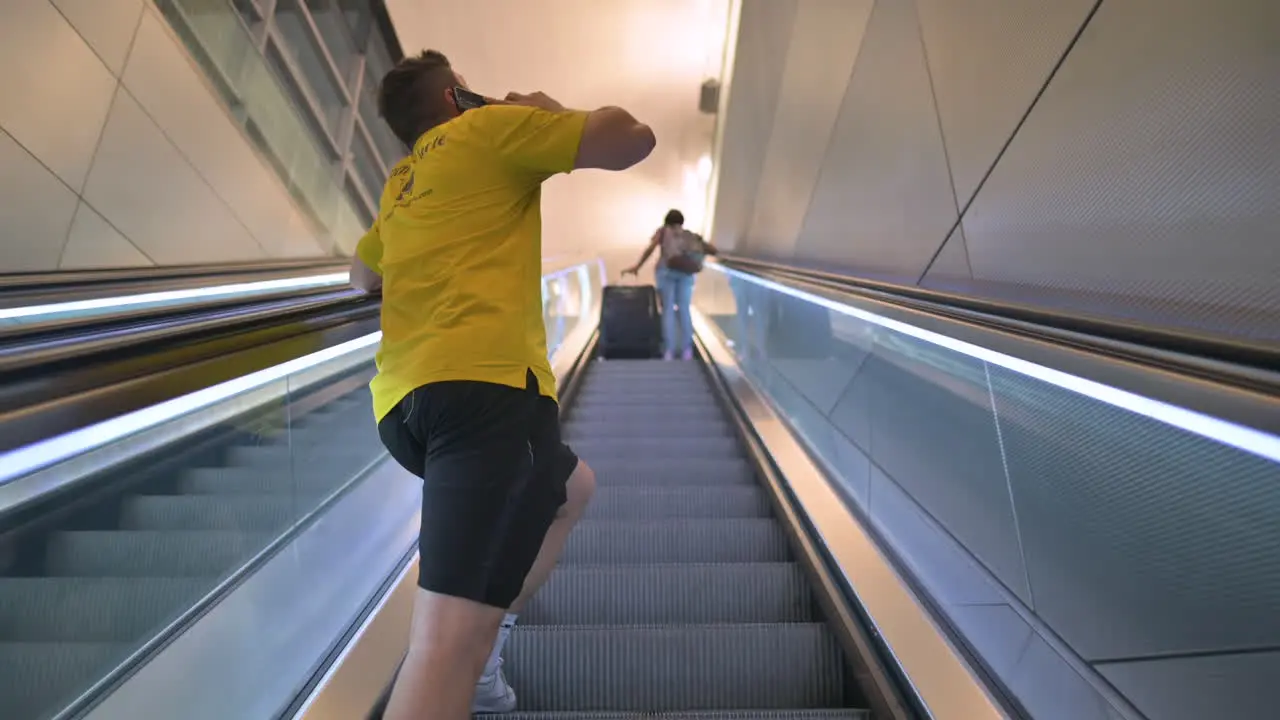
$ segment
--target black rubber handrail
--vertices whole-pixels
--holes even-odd
[[[0,387],[0,452],[61,434],[253,372],[379,330],[379,298],[348,289],[324,296],[273,301],[185,320],[168,319],[127,329],[115,328],[0,355],[0,373],[6,380]]]
[[[0,307],[11,308],[117,296],[205,287],[343,272],[349,268],[349,260],[341,257],[297,261],[279,261],[256,263],[240,263],[117,270],[94,270],[24,273],[0,275]]]
[[[1280,346],[1180,331],[1026,305],[859,278],[821,270],[731,255],[720,255],[718,261],[731,268],[780,280],[795,280],[844,293],[1053,342],[1062,343],[1106,355],[1268,394],[1280,393],[1280,378],[1275,374],[1280,365]]]
[[[46,339],[119,327],[129,327],[142,323],[170,318],[190,318],[265,302],[331,295],[336,292],[350,291],[349,285],[321,285],[299,288],[290,288],[247,295],[232,295],[174,304],[132,308],[104,314],[75,315],[5,326],[0,324],[0,353],[17,344],[36,343]]]

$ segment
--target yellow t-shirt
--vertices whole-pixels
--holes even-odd
[[[379,216],[356,248],[361,261],[382,276],[381,344],[377,356],[378,373],[371,383],[375,415],[379,421],[413,390],[430,382],[472,380],[525,388],[527,372],[532,369],[543,395],[556,398],[555,379],[548,360],[542,311],[540,186],[549,176],[573,170],[587,112],[551,112],[523,106],[496,105],[473,109],[425,133],[392,172],[381,198]]]

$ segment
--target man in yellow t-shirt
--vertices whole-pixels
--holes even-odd
[[[477,104],[443,55],[429,50],[401,62],[384,77],[379,90],[380,112],[396,135],[413,149],[394,169],[382,194],[378,219],[358,244],[352,280],[369,291],[381,287],[383,335],[371,388],[380,435],[395,460],[423,479],[419,582],[410,647],[383,717],[463,720],[475,712],[507,712],[515,708],[515,696],[501,672],[501,648],[519,610],[550,573],[595,484],[590,470],[561,439],[554,377],[548,361],[542,312],[540,185],[552,175],[585,168],[624,170],[646,158],[656,143],[652,131],[621,108],[570,111],[540,92]]]

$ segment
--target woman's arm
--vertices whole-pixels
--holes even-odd
[[[660,246],[663,228],[659,228],[652,237],[649,244],[635,265],[622,271],[623,275],[631,274],[633,275],[637,273],[657,247]]]

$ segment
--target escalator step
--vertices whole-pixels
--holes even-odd
[[[801,568],[794,563],[744,563],[740,564],[682,564],[627,566],[568,566],[557,569],[521,614],[521,626],[554,625],[695,625],[719,623],[792,623],[813,621],[813,600]]]
[[[615,711],[577,712],[573,711],[525,712],[518,711],[500,715],[476,715],[477,719],[494,720],[873,720],[869,710],[840,710],[716,710],[657,712],[619,712]]]
[[[120,525],[124,530],[229,530],[259,532],[284,529],[307,513],[319,506],[324,496],[316,494],[232,495],[207,495],[165,496],[150,495],[130,497],[122,504]]]
[[[574,421],[566,422],[562,427],[562,435],[570,442],[599,438],[617,439],[643,437],[656,439],[687,437],[724,438],[738,438],[735,429],[729,422],[723,420],[709,421],[688,420],[682,417],[673,417],[658,423],[633,421],[626,418],[603,418],[599,422],[589,423]]]
[[[48,643],[0,642],[0,700],[5,718],[21,719],[50,717],[73,699],[76,692],[125,658],[131,647],[127,644],[78,642]]]
[[[680,408],[677,413],[668,408],[655,405],[630,405],[582,407],[575,404],[568,413],[567,420],[573,422],[596,423],[610,421],[623,421],[641,424],[659,424],[676,417],[684,421],[707,422],[724,422],[724,412],[716,405],[695,405]]]
[[[286,445],[251,445],[228,448],[226,454],[227,464],[242,467],[250,467],[267,471],[286,472],[292,468],[313,468],[340,465],[344,470],[349,469],[355,470],[377,458],[377,454],[370,452],[369,442],[341,441],[332,439],[328,443],[297,447]]]
[[[650,522],[582,520],[568,539],[562,561],[566,564],[617,564],[781,562],[790,560],[788,541],[780,526],[773,519],[717,519],[669,520]]]
[[[298,494],[321,495],[336,489],[352,476],[343,474],[340,468],[317,468],[315,472],[299,469],[298,473],[285,469],[274,473],[271,468],[239,467],[225,468],[197,468],[183,472],[176,485],[176,493],[199,495],[213,494],[228,495],[279,494],[289,496]]]
[[[644,520],[692,518],[770,517],[771,509],[767,495],[759,487],[743,484],[739,485],[714,485],[658,487],[607,485],[598,488],[587,509],[585,517],[589,519],[608,520]]]
[[[122,578],[40,577],[36,578],[0,578],[0,639],[7,641],[38,642],[128,642],[143,636],[171,618],[176,608],[187,608],[212,587],[212,578]]]
[[[755,485],[756,471],[744,458],[730,459],[703,459],[699,458],[671,459],[660,454],[656,457],[629,459],[623,459],[607,456],[592,458],[583,456],[594,470],[598,485],[651,486],[727,485],[744,484]]]
[[[507,644],[506,671],[522,708],[529,710],[619,710],[648,712],[747,708],[780,709],[837,707],[843,704],[843,665],[837,643],[821,624],[622,627],[518,627]]]
[[[246,533],[223,531],[192,531],[170,532],[148,531],[70,531],[55,533],[50,537],[46,551],[46,574],[53,576],[124,577],[204,577],[225,575],[266,547],[275,533]]]
[[[693,437],[661,438],[640,437],[629,439],[612,439],[596,438],[577,441],[572,448],[590,463],[593,459],[614,458],[624,460],[660,457],[671,460],[695,459],[701,461],[709,460],[743,458],[743,452],[737,438]]]

